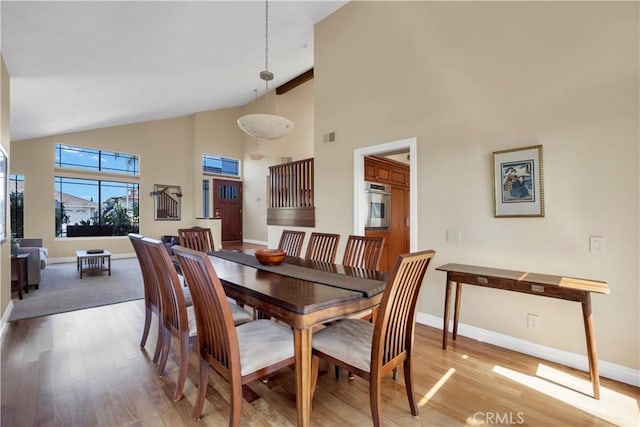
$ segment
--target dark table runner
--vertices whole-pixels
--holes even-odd
[[[375,280],[327,271],[290,264],[285,262],[279,265],[271,266],[266,266],[259,263],[254,255],[241,252],[226,250],[219,250],[221,251],[210,252],[209,255],[248,266],[258,269],[294,278],[322,284],[352,291],[360,292],[368,298],[383,292],[386,285],[386,281]]]

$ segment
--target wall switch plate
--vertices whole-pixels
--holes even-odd
[[[600,236],[590,236],[589,243],[589,251],[593,253],[594,252],[602,252],[604,249],[604,237]]]
[[[447,242],[452,243],[460,243],[461,241],[461,231],[458,229],[448,229],[447,232]]]

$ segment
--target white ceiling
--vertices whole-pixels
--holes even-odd
[[[254,99],[254,88],[265,89],[258,75],[265,65],[265,3],[250,1],[182,1],[160,2],[136,1],[130,2],[108,1],[75,2],[71,1],[34,2],[2,0],[0,4],[1,24],[1,51],[11,78],[10,94],[11,140],[17,140],[190,114],[199,111],[241,106]],[[275,75],[273,88],[313,67],[313,25],[343,5],[347,1],[269,1],[269,68]]]

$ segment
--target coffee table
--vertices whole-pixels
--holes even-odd
[[[94,254],[92,250],[76,250],[77,262],[77,269],[80,274],[80,280],[83,276],[83,273],[92,272],[98,272],[107,271],[110,277],[111,273],[111,253],[106,249]]]

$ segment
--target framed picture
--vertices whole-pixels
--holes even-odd
[[[542,145],[538,145],[493,152],[494,217],[544,217],[543,163]]]
[[[7,228],[6,219],[8,204],[9,203],[7,195],[8,169],[7,163],[8,163],[6,154],[2,148],[0,148],[0,186],[1,184],[0,193],[0,243],[4,243],[7,239]]]
[[[154,220],[173,221],[179,221],[181,217],[181,199],[183,195],[180,186],[155,184],[154,191],[149,194],[154,198]]]

